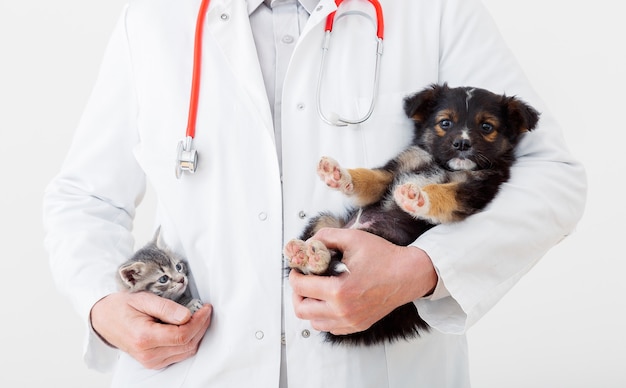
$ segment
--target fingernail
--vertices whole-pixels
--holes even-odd
[[[178,323],[182,323],[186,322],[189,318],[190,313],[188,309],[184,308],[178,308],[180,309],[176,309],[176,310],[173,317],[172,318]]]

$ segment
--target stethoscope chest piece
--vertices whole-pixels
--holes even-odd
[[[184,171],[191,173],[195,173],[197,166],[198,158],[196,149],[192,148],[192,137],[187,137],[178,143],[177,150],[177,155],[175,168],[176,178],[180,179]]]

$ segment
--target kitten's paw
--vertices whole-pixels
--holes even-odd
[[[399,207],[406,212],[416,217],[421,217],[426,215],[430,208],[430,202],[427,193],[422,190],[419,186],[413,183],[406,183],[399,186],[394,190],[394,199]]]
[[[354,191],[354,187],[351,176],[348,171],[340,166],[338,162],[331,158],[323,156],[318,164],[317,173],[321,180],[325,182],[327,186],[338,190],[347,195],[351,195]]]
[[[327,270],[330,262],[331,255],[329,251],[321,241],[314,240],[304,241],[295,239],[288,242],[284,249],[284,254],[289,267],[293,269],[297,269],[304,274],[322,274]]]
[[[187,303],[186,307],[191,311],[192,315],[201,308],[203,307],[203,302],[198,299],[192,299],[191,301]]]

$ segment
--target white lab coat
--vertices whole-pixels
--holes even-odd
[[[244,0],[212,0],[207,17],[203,51],[203,75],[195,145],[200,156],[197,174],[176,181],[174,169],[175,146],[185,133],[191,76],[193,35],[199,0],[133,0],[123,13],[106,52],[100,74],[64,166],[46,191],[44,209],[52,271],[61,290],[69,296],[87,323],[92,304],[115,289],[116,267],[132,253],[131,225],[148,181],[158,196],[157,220],[169,245],[188,259],[200,299],[214,305],[213,320],[196,356],[160,371],[145,370],[128,356],[117,354],[90,332],[85,356],[90,367],[105,370],[115,366],[114,387],[278,387],[281,349],[281,309],[285,316],[285,341],[290,388],[347,387],[464,387],[469,385],[465,332],[551,247],[570,232],[581,215],[585,196],[585,171],[568,153],[557,125],[529,85],[511,53],[507,51],[488,14],[476,0],[381,0],[386,22],[379,95],[374,115],[364,124],[341,129],[322,124],[317,113],[315,93],[325,18],[335,7],[333,0],[322,0],[301,33],[284,83],[282,112],[282,175],[277,158],[272,120]],[[511,181],[487,210],[457,225],[435,227],[415,243],[430,254],[441,280],[436,297],[415,301],[423,316],[433,327],[431,333],[413,341],[366,348],[332,347],[306,322],[294,317],[289,284],[283,280],[281,253],[284,241],[298,235],[310,217],[322,210],[342,211],[346,201],[319,182],[313,170],[319,157],[328,154],[347,166],[380,166],[409,142],[412,124],[402,112],[402,98],[434,82],[447,82],[452,86],[471,85],[519,96],[544,112],[538,129],[523,138]],[[346,116],[356,116],[369,102],[373,45],[362,55],[354,42],[372,31],[366,18],[355,16],[337,21],[329,58],[329,74],[323,94],[326,107]],[[347,7],[366,4],[346,0]]]

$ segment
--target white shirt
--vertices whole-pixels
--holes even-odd
[[[248,7],[252,31],[271,109],[274,121],[275,137],[279,161],[282,165],[281,148],[281,134],[282,130],[280,117],[281,113],[283,81],[296,43],[312,10],[317,4],[319,0],[248,0]]]
[[[282,94],[283,81],[296,43],[313,7],[317,4],[319,0],[248,0],[248,8],[250,16],[250,22],[259,60],[274,124],[276,146],[278,159],[282,170],[281,116]],[[284,311],[281,312],[283,325],[281,360],[280,388],[287,388],[287,371],[284,336]]]

